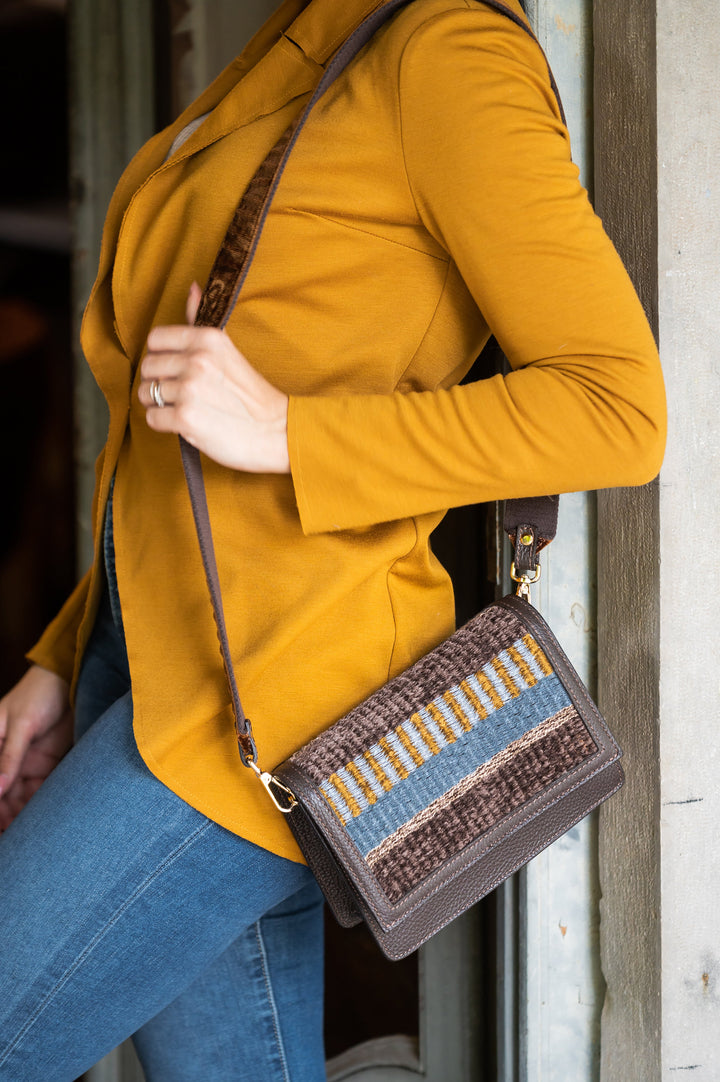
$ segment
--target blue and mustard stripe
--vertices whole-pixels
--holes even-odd
[[[329,805],[345,826],[360,819],[380,802],[389,806],[384,810],[390,813],[395,790],[412,775],[414,782],[419,781],[418,773],[427,774],[429,764],[446,763],[451,769],[444,779],[445,769],[439,772],[431,789],[458,783],[455,773],[462,763],[467,766],[467,746],[469,741],[478,757],[473,759],[475,765],[488,760],[542,719],[552,715],[570,700],[555,677],[551,696],[538,694],[542,684],[552,675],[552,669],[544,653],[531,635],[525,634],[474,673],[468,675],[417,710],[344,766],[324,780],[320,788]],[[464,750],[461,755],[448,754],[448,750],[461,744]],[[521,700],[526,704],[522,709],[508,711],[508,707]],[[532,693],[533,708],[529,710],[528,693]],[[389,818],[396,822],[399,806]],[[492,725],[482,724],[492,717]]]

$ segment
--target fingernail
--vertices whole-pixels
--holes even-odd
[[[4,774],[0,774],[0,797],[3,794],[8,786],[10,779],[8,775]]]

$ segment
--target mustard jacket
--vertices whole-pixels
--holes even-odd
[[[664,439],[663,388],[655,345],[635,293],[578,180],[541,51],[521,28],[474,0],[415,0],[383,28],[320,102],[293,151],[228,332],[257,369],[289,395],[290,476],[248,475],[206,463],[206,478],[230,637],[243,699],[265,768],[271,767],[448,634],[454,624],[450,580],[431,553],[428,536],[449,506],[514,496],[646,482],[658,472]],[[152,139],[126,168],[108,211],[98,275],[81,330],[85,354],[111,408],[108,442],[98,462],[94,522],[99,539],[111,476],[116,473],[114,516],[117,569],[132,680],[137,743],[148,767],[180,797],[233,831],[284,856],[301,859],[283,819],[238,759],[218,649],[175,438],[150,431],[137,398],[137,367],[151,326],[182,322],[189,283],[205,280],[237,201],[260,161],[308,99],[329,56],[378,0],[286,0],[245,51],[173,125]],[[94,619],[100,586],[99,559],[29,656],[68,677],[76,671]],[[456,387],[493,329],[512,366],[511,374]],[[166,162],[173,139],[190,119],[211,114]]]

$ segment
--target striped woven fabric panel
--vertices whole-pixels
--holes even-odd
[[[318,739],[315,767],[324,761],[324,776],[317,778],[322,794],[392,901],[397,901],[445,860],[494,826],[596,750],[596,746],[538,643],[524,631],[512,614],[501,613],[507,631],[516,634],[499,650],[496,635],[491,635],[494,648],[476,670],[438,688],[418,706],[418,687],[410,688],[407,703],[394,684],[393,710],[376,720],[376,730],[358,746],[344,740],[340,759]]]
[[[392,901],[397,901],[429,874],[446,858],[459,852],[468,844],[494,827],[504,818],[593,753],[596,745],[573,707],[569,706],[531,731],[527,736],[494,757],[402,825],[365,855],[379,883]]]

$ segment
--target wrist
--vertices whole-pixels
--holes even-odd
[[[272,472],[280,474],[291,474],[288,441],[288,396],[279,392],[281,399],[277,419],[272,425],[273,431],[271,443],[272,447]]]
[[[27,674],[36,673],[35,679],[42,680],[49,686],[54,685],[60,692],[69,693],[70,684],[64,677],[52,669],[37,663],[32,663]]]

